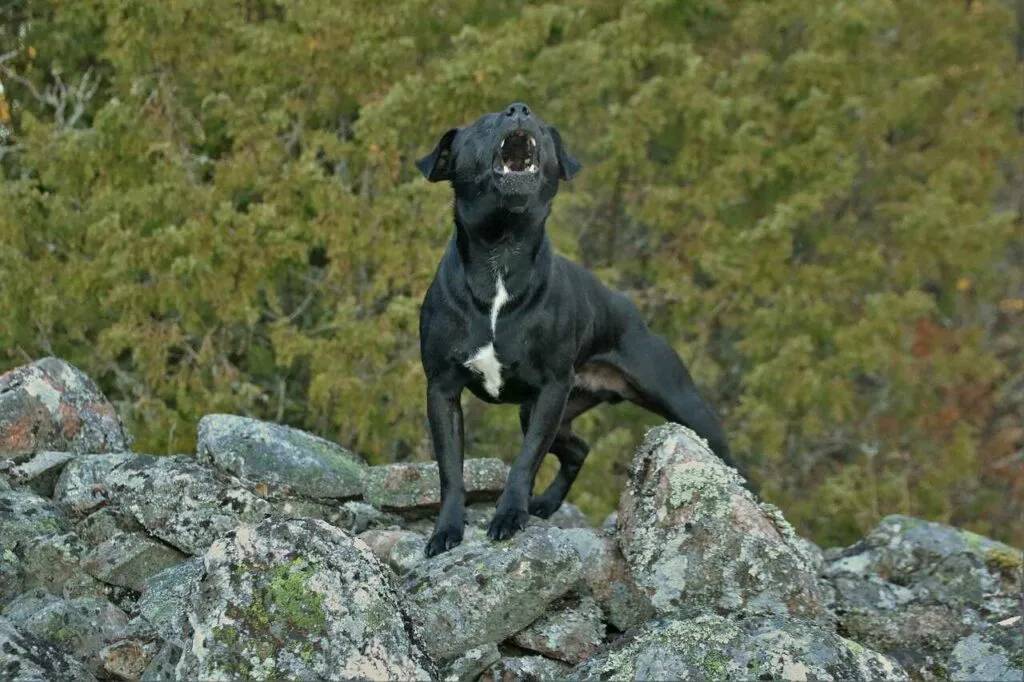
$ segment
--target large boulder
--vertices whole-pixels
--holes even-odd
[[[440,505],[440,480],[436,462],[386,464],[369,468],[365,482],[365,499],[380,510],[392,511],[429,513],[438,510]],[[471,458],[464,461],[464,483],[468,501],[473,502],[496,500],[504,487],[508,474],[508,466],[499,459]]]
[[[245,679],[432,679],[433,669],[409,634],[409,625],[385,572],[365,544],[322,521],[271,518],[253,526],[241,526],[213,544],[203,558],[205,574],[191,600],[190,617],[192,631],[176,671],[178,678],[212,680]]]
[[[143,584],[140,597],[136,606],[136,613],[142,618],[165,640],[179,638],[188,629],[188,608],[197,589],[204,570],[202,557],[194,557],[188,560],[162,571],[151,577]]]
[[[652,622],[633,634],[600,651],[574,670],[567,679],[577,681],[600,679],[637,680],[831,680],[838,682],[877,682],[910,680],[895,661],[835,634],[831,630],[813,622],[780,616],[754,616],[735,620],[710,613],[687,619],[664,619]]]
[[[379,560],[401,576],[426,559],[424,551],[427,541],[425,536],[415,532],[398,529],[375,529],[361,533],[358,537],[369,546]]]
[[[821,556],[809,542],[798,537],[776,508],[758,501],[743,487],[741,477],[710,451],[704,441],[686,427],[670,424],[650,430],[632,462],[629,481],[622,498],[617,521],[618,540],[638,585],[645,591],[658,615],[745,611],[752,614],[771,614],[810,618],[823,615],[823,595],[816,576]]]
[[[210,462],[219,469],[240,478],[267,485],[270,492],[292,493],[314,498],[350,499],[361,497],[363,490],[363,480],[367,466],[361,458],[334,443],[297,429],[249,418],[224,414],[213,414],[202,417],[198,429],[197,458]]]
[[[20,631],[6,618],[0,617],[0,677],[6,682],[37,682],[41,680],[73,680],[77,682],[95,682],[95,677],[86,667],[64,651],[32,635]]]
[[[405,575],[403,588],[414,626],[422,638],[428,654],[436,660],[447,661],[472,648],[491,642],[500,642],[522,629],[544,614],[550,604],[576,586],[582,576],[582,564],[578,554],[566,536],[567,531],[555,528],[529,527],[505,543],[466,542],[450,551],[416,565]]]
[[[944,679],[947,656],[957,642],[979,628],[1018,614],[1022,582],[1022,553],[1014,548],[964,530],[909,517],[895,515],[884,518],[870,534],[847,549],[829,550],[822,574],[834,590],[833,610],[844,633],[866,645],[896,657],[913,676],[923,679]]]
[[[55,497],[80,514],[102,505],[113,505],[131,516],[154,537],[188,554],[199,554],[205,551],[216,538],[239,525],[258,521],[273,512],[270,503],[254,493],[240,481],[227,476],[220,477],[187,456],[156,457],[145,455],[117,456],[80,457],[66,467],[57,483]]]
[[[47,357],[0,375],[0,456],[23,457],[42,450],[51,450],[84,453],[122,452],[130,448],[131,440],[112,406],[88,377],[67,362],[54,357]]]

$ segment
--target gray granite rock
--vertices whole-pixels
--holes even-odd
[[[139,533],[119,533],[110,538],[91,551],[82,561],[82,569],[90,575],[105,583],[140,591],[147,580],[165,569],[179,564],[186,559],[186,555],[175,549]]]
[[[493,665],[479,678],[479,682],[561,682],[571,670],[570,666],[563,663],[540,656],[511,656],[502,659]]]
[[[665,619],[653,621],[630,636],[623,638],[597,653],[573,671],[566,679],[577,681],[600,679],[637,680],[828,680],[847,682],[909,681],[909,677],[895,661],[844,638],[813,622],[780,616],[755,616],[735,620],[712,614],[706,614],[686,619]]]
[[[272,518],[253,526],[241,526],[213,544],[203,557],[205,574],[192,598],[189,611],[192,631],[175,674],[184,679],[222,680],[244,678],[265,679],[272,675],[288,679],[431,679],[435,675],[432,666],[409,635],[409,625],[382,567],[365,544],[320,520],[287,520]]]
[[[602,610],[605,620],[614,628],[623,632],[641,625],[654,617],[654,610],[646,593],[637,586],[630,567],[612,537],[590,529],[567,529],[565,536],[580,555],[583,566],[583,578],[588,590],[594,597]]]
[[[188,609],[204,571],[202,557],[194,557],[177,565],[167,568],[151,577],[143,584],[135,612],[148,623],[165,640],[180,639],[188,627]]]
[[[743,611],[753,614],[782,614],[805,618],[823,616],[823,594],[816,577],[821,553],[797,535],[775,507],[759,502],[743,487],[741,477],[713,454],[702,439],[685,427],[671,424],[650,430],[632,462],[629,482],[619,505],[618,540],[637,584],[646,592],[657,614],[668,615]]]
[[[548,612],[512,637],[511,642],[520,648],[574,665],[581,662],[600,647],[605,635],[601,610],[593,598],[572,595],[557,602],[550,607]]]
[[[67,463],[77,457],[76,453],[44,451],[30,456],[27,460],[10,468],[7,473],[10,481],[16,485],[30,490],[41,496],[48,498],[52,497],[57,480]]]
[[[446,661],[483,644],[502,641],[527,626],[545,612],[549,604],[576,586],[582,576],[582,565],[579,555],[565,535],[568,531],[555,528],[528,527],[505,543],[466,542],[450,551],[418,564],[405,575],[403,589],[415,629],[422,638],[428,654],[438,661]]]
[[[415,566],[426,559],[424,550],[428,538],[420,534],[410,531],[397,530],[370,530],[358,535],[359,539],[365,542],[379,559],[399,575],[406,573]]]
[[[474,682],[491,666],[502,658],[497,645],[489,643],[465,652],[447,664],[441,671],[439,679],[445,682]]]
[[[952,650],[947,669],[951,680],[955,682],[972,682],[978,680],[989,682],[1019,682],[1024,679],[1024,617],[1014,616],[968,636],[958,642]]]
[[[381,465],[368,468],[365,484],[365,499],[374,506],[385,511],[399,510],[404,511],[437,511],[440,503],[440,489],[439,476],[436,462]],[[498,459],[469,458],[464,461],[464,481],[468,501],[473,502],[497,499],[503,489],[508,473],[508,466]]]
[[[7,619],[0,616],[0,678],[7,682],[27,682],[54,681],[95,682],[95,678],[84,665],[60,649],[30,634],[20,631]]]
[[[63,533],[54,533],[41,535],[21,543],[19,550],[21,557],[21,569],[24,576],[24,589],[41,588],[56,596],[66,596],[68,582],[73,582],[81,572],[81,560],[89,551],[88,545],[74,531]]]
[[[202,553],[219,536],[240,524],[256,522],[273,512],[270,503],[257,495],[238,479],[218,476],[189,457],[133,455],[125,457],[104,456],[105,462],[99,463],[100,456],[80,458],[67,466],[57,485],[55,497],[80,513],[93,510],[96,497],[133,518],[152,536],[188,554]]]
[[[45,450],[87,453],[120,452],[130,449],[131,438],[121,423],[114,409],[91,380],[76,368],[59,358],[47,357],[0,375],[0,457],[9,456],[17,459]]]
[[[65,533],[71,530],[71,525],[57,504],[29,491],[9,490],[0,492],[0,553],[9,550],[13,551],[21,543],[41,535]]]
[[[210,462],[222,471],[247,480],[267,485],[270,492],[292,493],[308,497],[347,499],[361,497],[363,490],[363,479],[367,466],[361,458],[334,443],[297,429],[249,418],[224,414],[212,414],[201,418],[198,430],[197,456],[201,461]]]
[[[95,674],[104,667],[105,656],[102,652],[111,643],[131,640],[128,631],[128,619],[125,613],[106,600],[98,597],[83,597],[67,600],[39,592],[33,592],[25,595],[7,606],[2,614],[21,631],[47,643],[82,662]]]
[[[1019,596],[1024,588],[1021,551],[967,531],[932,522],[896,515],[884,518],[868,536],[848,548],[829,551],[822,573],[833,594],[830,607],[843,631],[858,642],[894,657],[918,680],[946,679],[948,657],[955,644],[975,631],[1019,613]]]

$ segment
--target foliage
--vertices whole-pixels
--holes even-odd
[[[137,436],[137,449],[161,453],[193,449],[195,423],[205,412],[226,411],[289,423],[339,441],[377,462],[429,457],[416,335],[418,306],[451,230],[449,190],[423,182],[412,165],[446,128],[521,98],[559,129],[585,169],[560,195],[548,226],[556,247],[628,293],[687,361],[767,495],[803,530],[824,544],[847,542],[893,511],[955,523],[1024,544],[1023,318],[1024,250],[1017,213],[1021,140],[1014,123],[1020,96],[1008,6],[996,2],[753,0],[576,0],[562,4],[407,0],[385,4],[337,0],[209,2],[198,0],[44,0],[11,3],[0,17],[1,138],[0,287],[0,370],[52,352],[95,376]],[[633,407],[605,407],[577,420],[594,449],[571,497],[597,519],[615,506],[626,460],[652,417]],[[515,408],[486,408],[466,397],[469,455],[513,457],[520,439]]]

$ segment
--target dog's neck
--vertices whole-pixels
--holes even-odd
[[[541,266],[553,256],[545,231],[548,210],[513,213],[499,209],[489,212],[484,221],[474,215],[475,223],[470,225],[460,213],[457,201],[455,211],[455,240],[458,254],[473,296],[486,301],[495,295],[496,282],[500,279],[512,297],[517,297],[538,283],[536,274],[543,271]]]

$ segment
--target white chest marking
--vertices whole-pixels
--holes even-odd
[[[501,375],[502,367],[496,355],[493,340],[499,313],[501,309],[510,299],[500,274],[496,281],[496,293],[492,303],[490,314],[492,337],[492,342],[478,349],[476,353],[465,362],[464,366],[479,374],[484,378],[484,390],[494,398],[498,398],[503,381]]]

